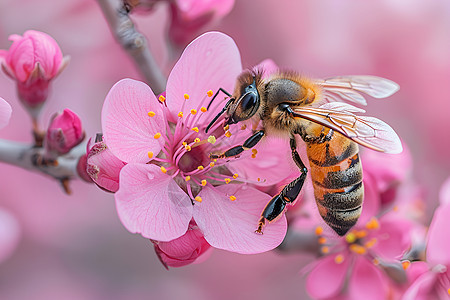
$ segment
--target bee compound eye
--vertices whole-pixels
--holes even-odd
[[[246,93],[242,98],[241,103],[241,107],[243,112],[247,112],[247,111],[252,109],[256,106],[258,101],[257,96],[255,93]]]

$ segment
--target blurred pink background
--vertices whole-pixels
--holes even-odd
[[[219,23],[203,30],[220,30],[234,38],[241,51],[244,67],[251,67],[266,58],[271,58],[281,67],[296,70],[315,77],[368,74],[386,77],[400,84],[401,90],[387,100],[370,100],[367,112],[390,124],[409,147],[414,159],[414,180],[424,188],[428,217],[436,206],[439,186],[449,174],[450,122],[450,3],[444,0],[386,0],[369,2],[341,1],[279,1],[259,0],[257,5],[252,1],[237,1],[232,12]],[[276,252],[247,256],[215,250],[210,258],[203,263],[166,271],[159,262],[149,241],[129,233],[123,228],[116,214],[113,196],[80,181],[72,181],[73,195],[67,197],[53,180],[4,164],[0,164],[0,206],[13,214],[18,220],[22,234],[15,252],[0,264],[0,299],[212,299],[265,299],[284,298],[308,299],[304,291],[304,279],[298,272],[311,258],[301,254],[280,254]],[[123,77],[140,78],[130,61],[113,39],[96,2],[92,0],[41,1],[21,0],[1,0],[0,5],[0,49],[7,49],[10,43],[7,39],[10,34],[20,34],[29,29],[44,31],[55,38],[66,55],[71,55],[71,62],[65,71],[54,81],[51,95],[43,112],[43,126],[47,126],[50,115],[67,107],[81,116],[88,137],[100,131],[100,113],[104,97],[114,83]],[[156,58],[167,73],[173,63],[167,54],[164,40],[169,14],[165,5],[158,5],[153,14],[134,17],[139,30],[145,34]],[[13,115],[9,126],[0,131],[0,138],[31,142],[31,122],[18,102],[13,81],[0,74],[0,95],[13,106]]]

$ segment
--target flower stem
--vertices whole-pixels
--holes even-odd
[[[166,78],[159,67],[154,58],[147,45],[147,41],[143,35],[137,31],[133,23],[121,1],[109,0],[97,0],[101,9],[110,28],[117,41],[133,60],[138,69],[144,77],[148,85],[151,87],[155,94],[159,94],[165,90],[166,82]]]

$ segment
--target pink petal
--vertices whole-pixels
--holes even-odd
[[[19,223],[15,217],[10,213],[4,209],[0,208],[0,262],[2,262],[8,258],[9,258],[16,248],[20,240],[21,232]]]
[[[306,284],[306,288],[308,293],[312,298],[319,299],[331,298],[337,296],[341,292],[351,260],[349,256],[345,257],[341,263],[337,263],[335,261],[337,254],[329,255],[319,260],[317,264],[307,277]]]
[[[279,68],[278,67],[273,60],[269,59],[266,59],[264,60],[254,67],[255,70],[263,70],[263,78],[266,79],[268,78],[275,73],[278,72]]]
[[[427,252],[426,250],[427,261],[433,264],[441,264],[445,265],[450,266],[450,235],[448,231],[450,227],[450,203],[447,203],[438,207],[435,212],[428,231]]]
[[[166,93],[167,97],[166,101],[169,109],[172,115],[171,120],[176,120],[179,111],[183,111],[185,119],[189,114],[192,108],[199,110],[202,106],[207,107],[211,98],[207,97],[207,93],[210,89],[215,93],[220,87],[232,93],[235,82],[242,69],[239,50],[233,40],[228,36],[219,32],[209,32],[200,36],[188,45],[168,77],[167,89]],[[207,114],[208,118],[202,119],[205,127],[218,111],[223,107],[225,103],[223,99],[225,95],[221,93],[215,101],[222,104],[212,105],[217,108],[212,110]],[[189,94],[189,100],[184,100],[184,94]]]
[[[175,0],[178,9],[182,12],[184,17],[188,19],[194,19],[202,16],[202,15],[214,13],[218,16],[217,17],[226,15],[230,12],[234,4],[234,0]]]
[[[357,255],[349,281],[348,292],[349,299],[360,300],[360,299],[371,300],[387,299],[388,285],[387,278],[385,278],[382,272],[370,261],[364,256]]]
[[[161,172],[160,168],[155,165],[139,164],[127,164],[120,173],[119,189],[115,195],[117,211],[122,222],[127,229],[133,233],[141,233],[144,237],[160,241],[169,241],[181,236],[187,231],[189,223],[192,217],[192,204],[190,199],[187,195],[175,182],[171,177]]]
[[[267,225],[264,229],[264,235],[259,235],[254,232],[257,226],[260,215],[267,202],[270,200],[270,196],[255,189],[250,187],[230,184],[212,188],[207,186],[199,194],[203,201],[194,205],[194,218],[209,244],[214,247],[238,253],[249,254],[264,252],[272,249],[278,246],[282,241],[286,233],[287,223],[284,214],[277,221]],[[236,196],[235,202],[230,200],[229,196]]]
[[[2,128],[6,126],[9,122],[10,116],[11,118],[12,109],[8,102],[7,103],[4,99],[0,98],[0,128]]]
[[[435,291],[435,286],[437,278],[437,273],[429,271],[417,278],[406,291],[403,296],[401,300],[424,300],[435,299],[432,296],[433,291]]]
[[[155,156],[159,153],[164,142],[165,128],[166,121],[160,104],[149,87],[145,83],[130,79],[123,79],[114,85],[106,97],[102,111],[102,127],[104,140],[113,154],[123,161],[128,163],[133,162],[145,163],[149,161],[148,152],[151,151]],[[153,138],[156,133],[160,133],[164,136],[158,139]],[[151,117],[147,114],[151,111],[155,112],[155,116]]]
[[[393,212],[387,214],[380,218],[379,222],[381,227],[372,234],[378,240],[372,249],[377,255],[386,260],[390,260],[399,259],[410,247],[412,242],[411,237],[412,225],[410,221],[403,218],[397,212]]]
[[[439,198],[440,202],[442,205],[450,203],[450,176],[442,185],[441,190],[440,188]]]

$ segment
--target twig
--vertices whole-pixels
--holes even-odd
[[[68,180],[75,178],[79,178],[77,171],[77,166],[79,158],[85,153],[85,145],[80,145],[75,148],[68,154],[57,158],[57,160],[50,162],[43,160],[45,150],[41,147],[35,147],[22,143],[0,139],[0,162],[3,162],[20,167],[24,169],[41,173],[52,177],[60,182],[65,192],[70,194],[70,190],[68,186]]]
[[[144,77],[147,83],[151,87],[155,94],[159,94],[165,90],[166,83],[166,79],[154,58],[147,45],[147,41],[143,35],[137,31],[124,6],[121,1],[118,2],[114,0],[97,0],[100,6],[112,32],[119,44],[120,44],[133,60],[138,69]]]

